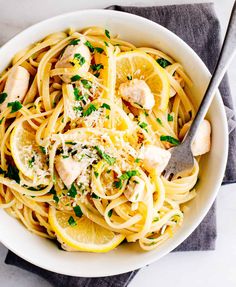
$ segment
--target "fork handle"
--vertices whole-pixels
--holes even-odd
[[[184,142],[187,142],[191,144],[194,139],[197,129],[204,118],[214,97],[218,87],[224,75],[236,52],[236,1],[234,4],[231,14],[229,22],[221,51],[214,71],[209,84],[200,105],[192,124],[186,137],[185,138]]]

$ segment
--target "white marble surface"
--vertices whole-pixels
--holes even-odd
[[[231,287],[236,286],[236,223],[236,183],[232,185],[221,187],[217,200],[217,218],[218,236],[215,251],[201,252],[181,252],[169,254],[161,260],[146,267],[141,270],[129,286],[130,287],[155,286],[159,285],[167,287],[176,286],[186,287],[189,286],[193,287],[204,286],[213,287],[224,286]],[[176,4],[198,2],[208,2],[204,0],[200,1],[182,0],[140,0],[136,1],[128,0],[118,0],[114,1],[104,0],[95,0],[91,1],[85,0],[42,0],[38,1],[32,0],[0,0],[0,46],[14,35],[20,31],[34,23],[52,16],[79,9],[90,8],[102,8],[113,4],[134,5],[149,5]],[[47,287],[52,286],[44,280],[35,275],[12,266],[5,265],[4,261],[7,250],[4,246],[0,244],[0,286],[16,287]],[[234,1],[232,0],[214,0],[215,6],[222,28],[222,33],[224,35],[230,11]],[[230,84],[234,101],[236,103],[236,59],[229,69]]]

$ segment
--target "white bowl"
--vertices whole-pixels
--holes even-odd
[[[58,249],[55,244],[48,240],[39,237],[29,232],[18,221],[11,217],[4,211],[0,209],[0,241],[9,249],[26,260],[36,265],[51,271],[68,275],[92,277],[112,275],[127,272],[144,266],[159,259],[176,247],[188,237],[204,218],[215,199],[223,177],[227,159],[228,143],[227,122],[223,104],[218,92],[208,112],[208,117],[212,124],[212,147],[210,152],[201,160],[200,181],[197,192],[197,197],[189,204],[190,210],[185,216],[183,225],[172,238],[153,251],[147,252],[140,251],[134,244],[123,244],[112,252],[104,254],[96,254],[79,252],[73,253],[65,252]],[[143,45],[157,47],[173,57],[182,64],[194,83],[192,90],[195,102],[199,103],[209,81],[210,77],[209,71],[201,60],[190,47],[174,34],[161,26],[143,18],[125,13],[105,10],[84,10],[58,16],[32,26],[16,36],[0,49],[0,72],[7,66],[15,53],[26,46],[39,40],[51,33],[64,30],[69,27],[80,29],[90,26],[99,26],[107,28],[114,34],[119,34],[121,38],[131,42],[139,46]]]

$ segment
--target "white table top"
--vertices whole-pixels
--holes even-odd
[[[174,286],[189,287],[197,287],[202,285],[210,287],[226,286],[231,287],[236,286],[236,213],[236,184],[221,187],[217,200],[217,222],[218,234],[215,251],[199,252],[184,252],[172,253],[166,256],[159,261],[144,268],[138,273],[129,286],[129,287],[160,286],[170,287]],[[89,8],[102,8],[113,4],[145,6],[150,5],[177,4],[199,2],[210,2],[203,0],[137,0],[118,0],[114,1],[104,0],[95,0],[91,1],[85,0],[69,0],[65,1],[61,0],[42,0],[38,1],[32,0],[0,0],[0,45],[4,43],[18,32],[34,23],[52,16],[75,10]],[[10,287],[32,287],[48,287],[52,285],[35,275],[12,266],[8,266],[3,263],[7,252],[6,248],[0,244],[0,285]],[[213,0],[222,28],[222,35],[224,35],[231,8],[233,4],[234,0]],[[229,70],[229,76],[232,93],[236,104],[236,58]]]

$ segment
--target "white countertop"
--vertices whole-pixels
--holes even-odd
[[[204,286],[213,287],[223,286],[232,287],[236,286],[236,184],[221,187],[217,200],[217,222],[218,234],[215,251],[199,252],[184,252],[172,253],[166,256],[159,261],[144,268],[136,275],[129,287],[157,286],[173,287],[171,286],[192,287]],[[34,0],[0,0],[0,46],[18,32],[34,23],[52,16],[75,10],[89,8],[102,8],[113,4],[145,6],[150,5],[177,4],[199,2],[210,2],[204,0],[200,1],[182,0],[140,0],[136,1],[128,0],[118,0],[114,1],[104,0],[95,0],[91,1],[85,0],[42,0],[38,1]],[[35,275],[12,266],[8,266],[3,263],[7,252],[6,248],[0,244],[0,286],[15,287],[48,287],[52,285]],[[215,6],[222,28],[222,35],[224,35],[230,11],[234,1],[232,0],[214,0]],[[229,70],[229,76],[232,93],[236,104],[236,58]]]

